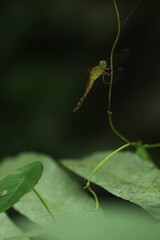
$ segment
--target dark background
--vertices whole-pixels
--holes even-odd
[[[0,158],[10,155],[14,155],[23,151],[36,151],[48,154],[55,158],[78,157],[95,151],[118,147],[122,142],[113,134],[108,125],[107,114],[107,102],[108,86],[102,83],[102,79],[97,80],[79,111],[74,114],[72,111],[84,90],[88,77],[88,69],[98,64],[100,60],[109,58],[110,52],[116,33],[116,18],[112,0],[49,0],[43,1],[37,0],[1,1],[0,1],[0,110]],[[112,109],[114,122],[116,126],[123,135],[132,140],[141,140],[148,143],[160,142],[160,68],[159,64],[160,48],[160,9],[158,0],[147,1],[142,0],[140,4],[123,29],[116,51],[129,47],[130,55],[127,61],[123,66],[125,70],[125,75],[113,88]],[[122,23],[138,1],[136,0],[117,1]],[[152,154],[158,156],[160,150],[152,150]]]

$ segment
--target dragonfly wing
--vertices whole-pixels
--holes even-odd
[[[124,49],[121,51],[119,51],[116,53],[115,54],[113,57],[113,66],[116,67],[120,66],[122,64],[126,61],[130,54],[130,53],[129,49]]]
[[[125,72],[124,68],[120,67],[115,69],[114,68],[113,80],[113,84],[115,84],[123,78],[125,74]]]
[[[115,83],[121,79],[122,79],[124,75],[124,71],[125,72],[123,67],[118,67],[126,61],[130,54],[130,53],[129,49],[125,49],[121,51],[120,51],[114,55],[113,59],[114,71],[113,77],[114,76],[113,82]]]

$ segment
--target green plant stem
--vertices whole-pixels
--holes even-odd
[[[35,188],[33,188],[33,191],[42,203],[51,217],[54,222],[55,222],[55,219],[51,211],[44,200],[40,194],[40,192],[39,194]]]
[[[151,148],[156,148],[160,147],[160,143],[150,144],[141,144],[137,142],[131,142],[122,135],[117,131],[113,124],[112,117],[112,113],[113,112],[109,111],[108,112],[109,123],[112,130],[120,139],[127,143],[130,143],[130,145],[136,147]]]
[[[93,176],[99,169],[102,165],[114,155],[123,149],[126,148],[132,144],[130,143],[128,143],[120,147],[114,151],[110,154],[97,165],[94,169],[89,176],[86,186],[83,188],[88,188],[90,185],[91,180]]]
[[[141,145],[142,147],[147,148],[156,148],[160,147],[160,143],[157,143],[153,144],[145,144]]]
[[[111,75],[109,87],[108,102],[108,109],[110,112],[111,104],[111,98],[112,92],[113,76],[113,57],[114,51],[118,42],[120,35],[121,28],[121,24],[120,17],[117,5],[115,0],[113,0],[114,6],[116,12],[117,22],[117,34],[111,50],[110,59],[110,71]]]
[[[128,140],[117,131],[114,126],[112,120],[112,112],[108,110],[108,117],[110,126],[112,130],[118,137],[124,141],[124,142],[128,143],[131,141]]]
[[[93,189],[90,187],[88,187],[88,189],[93,196],[95,200],[96,205],[94,209],[87,209],[84,213],[84,214],[95,211],[99,208],[99,201],[97,196]]]
[[[113,0],[114,6],[116,12],[117,22],[117,34],[111,50],[110,59],[110,66],[111,76],[109,88],[108,99],[108,112],[109,124],[113,132],[122,140],[126,143],[128,143],[132,146],[138,147],[149,148],[155,148],[160,147],[160,143],[152,144],[141,144],[137,142],[131,142],[127,139],[121,134],[120,134],[118,130],[114,127],[112,119],[112,113],[110,109],[111,107],[111,100],[112,92],[113,76],[114,72],[113,71],[113,57],[114,51],[119,40],[121,28],[121,24],[120,17],[117,5],[116,0]],[[142,1],[140,0],[137,4],[133,10],[130,14],[129,17],[139,4]]]

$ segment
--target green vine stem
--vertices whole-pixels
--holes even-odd
[[[91,180],[94,174],[98,171],[100,167],[102,167],[103,164],[106,163],[107,159],[108,160],[114,155],[125,148],[126,148],[132,144],[130,143],[128,143],[120,147],[114,151],[110,154],[97,165],[91,173],[88,178],[88,180],[86,186],[83,188],[89,188]]]
[[[108,99],[108,114],[109,124],[112,130],[120,139],[126,143],[131,143],[129,144],[136,147],[151,148],[155,148],[160,147],[160,143],[152,144],[141,144],[137,142],[131,142],[127,139],[121,134],[119,132],[114,126],[112,119],[112,111],[110,110],[111,106],[112,87],[113,83],[113,73],[114,75],[113,66],[113,55],[117,44],[119,40],[121,29],[121,23],[119,11],[117,5],[116,0],[113,0],[114,5],[116,14],[117,22],[117,34],[111,50],[110,61],[110,70],[111,76],[109,88]],[[134,9],[138,6],[136,5]],[[139,0],[138,5],[140,2]],[[132,15],[132,12],[131,13]]]
[[[93,189],[90,187],[88,187],[89,192],[92,194],[95,200],[95,208],[93,209],[87,209],[84,213],[84,214],[98,210],[99,206],[99,201],[97,196]]]
[[[108,117],[110,126],[112,130],[118,137],[124,141],[124,142],[128,143],[131,141],[128,140],[116,130],[113,124],[112,119],[112,112],[108,110]]]
[[[34,188],[33,187],[33,191],[39,199],[49,214],[54,222],[55,222],[55,219],[51,211],[47,205],[45,201],[42,197],[39,192],[36,192],[38,191]]]
[[[108,111],[110,111],[111,105],[111,97],[112,93],[113,77],[113,55],[117,44],[120,36],[121,26],[121,24],[120,17],[117,5],[115,0],[113,0],[114,5],[116,13],[117,19],[117,34],[111,50],[110,59],[110,71],[111,75],[109,87],[108,102]]]
[[[130,143],[130,146],[138,147],[149,148],[156,148],[160,147],[160,143],[150,144],[143,144],[136,142],[132,142],[128,140],[122,135],[117,131],[113,124],[112,117],[112,113],[113,112],[109,111],[108,112],[109,123],[112,130],[117,136],[125,142],[128,143]]]
[[[114,155],[125,148],[129,147],[132,144],[128,143],[120,147],[114,151],[110,154],[97,165],[93,170],[89,176],[88,179],[87,183],[84,188],[89,190],[93,196],[95,200],[96,205],[94,209],[89,209],[84,212],[86,213],[93,211],[96,211],[98,209],[99,205],[98,197],[97,196],[93,189],[90,186],[90,184],[93,176],[106,162],[107,161]]]
[[[157,143],[153,144],[144,144],[139,146],[141,146],[145,148],[156,148],[160,147],[160,143]]]

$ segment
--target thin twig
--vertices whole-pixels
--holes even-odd
[[[55,219],[52,212],[51,211],[44,200],[40,194],[40,192],[39,194],[35,188],[33,188],[33,191],[42,203],[51,217],[54,222],[55,222]]]

